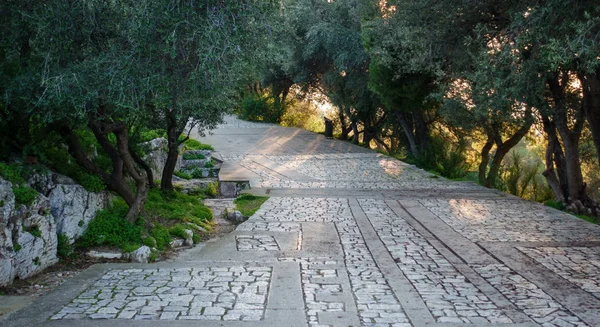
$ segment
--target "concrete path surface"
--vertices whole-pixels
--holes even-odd
[[[600,227],[553,209],[469,183],[449,181],[372,151],[294,128],[244,122],[228,117],[227,122],[201,141],[214,145],[224,162],[220,178],[229,181],[250,181],[253,193],[270,195],[269,200],[247,221],[230,234],[183,253],[176,261],[149,265],[119,264],[95,266],[0,324],[4,326],[164,326],[401,326],[600,326]]]

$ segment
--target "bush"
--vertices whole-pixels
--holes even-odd
[[[70,243],[70,240],[66,234],[61,233],[57,235],[57,255],[60,259],[64,259],[70,257],[73,253],[73,247]]]
[[[192,175],[180,170],[179,171],[175,171],[174,174],[176,176],[183,179],[188,180],[192,179],[193,177]]]
[[[204,166],[206,168],[214,168],[215,164],[214,160],[212,158],[211,160],[206,162]]]
[[[88,228],[82,237],[77,242],[77,247],[87,248],[95,246],[115,246],[124,250],[134,245],[138,245],[142,243],[143,220],[141,218],[134,224],[129,223],[125,218],[128,210],[128,208],[124,201],[120,200],[115,200],[110,208],[98,212],[95,218],[90,221]]]
[[[1,176],[6,180],[10,182],[14,185],[17,184],[21,184],[26,182],[22,175],[21,167],[17,164],[5,164],[7,163],[0,162],[0,176]]]
[[[186,160],[202,160],[207,158],[201,153],[193,153],[187,152],[183,154],[183,159]]]
[[[294,100],[286,102],[285,111],[281,119],[281,126],[288,126],[297,127],[317,133],[322,133],[325,129],[324,121],[318,108],[310,102],[301,102]]]
[[[13,186],[12,189],[15,196],[15,200],[17,205],[22,204],[29,206],[36,200],[38,195],[37,191],[36,191],[30,187],[25,185],[21,185],[17,186]]]
[[[147,130],[145,129],[140,132],[139,139],[140,137],[140,142],[146,142],[159,138],[166,138],[167,136],[166,130],[162,129],[157,129]]]
[[[186,239],[187,237],[186,229],[190,229],[190,228],[181,224],[177,224],[175,225],[169,229],[169,232],[171,236],[176,237],[183,239]]]
[[[196,140],[191,138],[190,138],[183,143],[184,147],[184,150],[208,150],[213,151],[214,149],[211,145],[205,144],[203,144]],[[181,139],[185,138],[183,137],[185,136],[180,136]]]
[[[260,97],[250,96],[243,98],[240,104],[239,113],[240,118],[252,121],[258,121],[275,123],[279,123],[284,113],[282,108],[277,108],[274,103],[274,99],[265,95]]]
[[[467,158],[465,154],[465,146],[463,142],[459,142],[454,144],[444,138],[437,136],[432,136],[427,147],[421,150],[421,153],[415,157],[409,157],[405,160],[410,163],[414,164],[418,167],[451,179],[460,179],[467,175],[470,166],[467,162]]]
[[[155,239],[156,243],[156,248],[162,251],[163,250],[170,246],[171,238],[169,231],[167,228],[161,225],[156,225],[150,232],[151,236]]]

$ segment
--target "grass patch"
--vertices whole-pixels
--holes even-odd
[[[8,164],[1,162],[0,163],[0,175],[4,179],[14,184],[12,185],[25,183],[25,179],[23,178],[21,168],[19,165],[15,164]]]
[[[67,258],[73,255],[73,247],[70,243],[70,241],[67,235],[63,233],[59,234],[58,233],[57,241],[58,239],[57,248],[57,256],[62,260]]]
[[[192,223],[207,229],[211,228],[212,211],[201,203],[198,198],[178,192],[162,192],[157,189],[149,190],[144,212],[133,225],[125,219],[128,208],[122,199],[115,200],[109,209],[100,211],[95,218],[91,221],[87,230],[77,243],[77,247],[86,248],[97,246],[107,246],[118,247],[124,252],[130,252],[144,245],[157,248],[162,251],[169,247],[173,236],[179,237],[186,234],[184,229],[190,229],[196,233],[200,232],[185,224]]]
[[[87,248],[97,246],[114,246],[123,250],[129,248],[142,244],[142,233],[144,224],[142,219],[138,219],[136,223],[132,224],[125,219],[128,210],[127,206],[123,200],[119,199],[114,201],[112,205],[108,209],[99,211],[96,217],[90,221],[88,228],[82,237],[77,242],[77,247]]]
[[[201,160],[206,159],[206,156],[201,153],[195,153],[185,152],[183,155],[183,159],[186,160]]]
[[[42,235],[41,231],[37,225],[33,225],[35,226],[29,226],[31,227],[24,228],[24,230],[32,235],[37,238],[41,238],[42,236]]]
[[[211,160],[206,162],[204,166],[206,168],[214,168],[215,166],[215,162],[212,158]]]
[[[187,180],[189,180],[193,178],[192,175],[183,171],[179,170],[179,171],[174,172],[174,175],[180,178]]]
[[[237,210],[241,212],[245,217],[249,217],[253,215],[268,198],[269,197],[263,196],[256,196],[249,194],[242,194],[234,201]]]
[[[36,200],[38,195],[37,191],[26,185],[22,185],[16,186],[13,185],[12,189],[14,194],[16,203],[17,205],[24,204],[25,206],[29,206]]]
[[[184,144],[184,150],[209,150],[214,151],[214,149],[211,145],[205,144],[203,144],[198,141],[191,138],[182,143]]]

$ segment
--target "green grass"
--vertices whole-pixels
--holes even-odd
[[[234,202],[237,210],[241,212],[245,217],[249,217],[253,215],[268,198],[269,197],[263,196],[256,196],[249,194],[241,194]]]
[[[13,185],[12,189],[14,194],[16,203],[17,205],[22,204],[29,206],[36,200],[38,195],[37,191],[26,185],[21,185],[15,186]]]
[[[20,184],[25,183],[25,180],[22,175],[22,171],[20,166],[16,164],[5,164],[7,163],[0,162],[0,175],[4,179],[12,183],[13,184]]]
[[[183,171],[177,171],[173,173],[175,174],[174,175],[180,178],[187,180],[189,180],[193,178],[192,175]]]
[[[214,149],[211,145],[205,144],[203,144],[196,140],[190,138],[183,143],[184,145],[184,149],[187,150],[209,150],[213,151]]]
[[[165,220],[169,220],[175,223],[186,223],[191,222],[200,226],[208,226],[212,216],[212,211],[207,207],[203,205],[197,197],[178,192],[162,192],[157,189],[149,190],[148,198],[145,205],[146,215],[150,218],[159,218]]]
[[[207,158],[201,153],[193,153],[185,152],[183,155],[183,159],[186,160],[202,160]]]
[[[88,228],[82,237],[77,241],[77,247],[86,248],[97,246],[114,246],[123,250],[137,246],[142,244],[142,235],[144,223],[142,219],[138,219],[136,223],[132,224],[125,219],[128,210],[127,206],[123,200],[117,198],[108,209],[99,211],[96,217],[90,221]]]

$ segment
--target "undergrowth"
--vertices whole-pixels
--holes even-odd
[[[237,210],[241,212],[245,217],[249,217],[253,215],[268,198],[269,197],[263,196],[256,196],[249,194],[241,194],[234,202]]]

